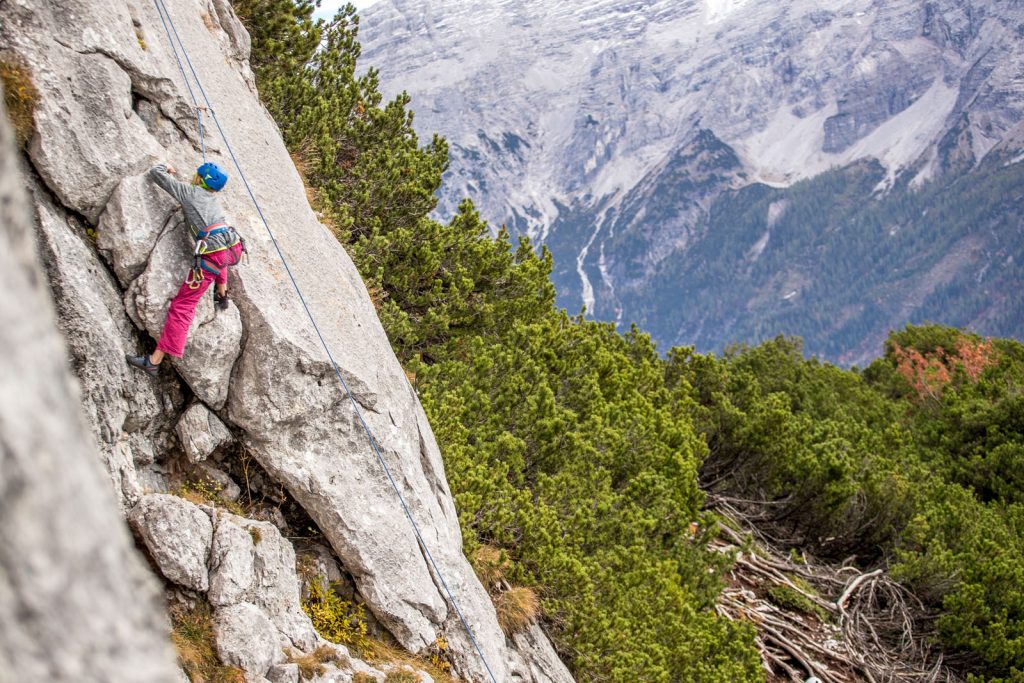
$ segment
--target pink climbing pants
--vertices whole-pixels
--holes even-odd
[[[171,302],[157,348],[169,355],[180,358],[183,354],[189,328],[193,320],[198,303],[211,284],[226,284],[230,265],[236,264],[240,257],[242,246],[240,242],[232,248],[205,256],[204,259],[221,271],[216,276],[204,271],[202,280],[190,287],[188,275]]]

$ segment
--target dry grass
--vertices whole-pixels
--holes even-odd
[[[360,653],[365,660],[371,664],[384,664],[405,665],[424,672],[430,675],[436,683],[458,683],[456,679],[448,672],[449,666],[439,666],[426,659],[413,655],[406,651],[376,640],[368,640]]]
[[[303,149],[289,151],[289,155],[302,181],[306,197],[309,204],[315,209],[318,207],[318,197],[315,189],[311,187],[307,180],[308,176],[309,163],[306,154]]]
[[[478,576],[491,595],[497,614],[499,623],[505,633],[509,635],[524,630],[537,619],[540,613],[540,603],[537,594],[532,588],[519,586],[510,586],[505,576],[512,562],[503,549],[489,545],[482,545],[473,555],[471,563]]]
[[[245,683],[244,673],[238,668],[226,666],[220,661],[216,653],[214,635],[211,620],[211,609],[207,603],[201,601],[192,610],[179,605],[171,608],[172,629],[171,640],[177,652],[179,663],[193,683]]]
[[[471,563],[478,577],[488,590],[492,590],[504,580],[506,572],[511,562],[503,550],[491,545],[482,545],[474,554]]]
[[[212,33],[216,33],[219,28],[218,24],[209,13],[204,11],[201,15],[201,17],[207,29]]]
[[[380,286],[371,282],[367,282],[367,291],[375,310],[379,313],[384,302],[388,297],[387,292]]]
[[[307,201],[314,210],[318,221],[324,226],[343,243],[345,242],[344,235],[336,223],[330,211],[325,209],[318,190],[309,182],[311,159],[310,143],[304,142],[296,149],[289,151],[289,155],[301,179]]]
[[[422,679],[420,675],[409,669],[403,668],[399,668],[388,672],[385,677],[384,683],[421,683]]]
[[[2,56],[0,60],[0,79],[3,83],[4,101],[19,147],[24,148],[35,130],[34,115],[39,96],[26,64],[18,57]]]
[[[360,672],[353,675],[352,683],[377,683],[376,678],[368,673]]]
[[[348,666],[333,648],[326,646],[321,646],[309,654],[297,655],[292,652],[288,653],[290,662],[297,664],[302,680],[310,680],[318,676],[324,675],[327,671],[325,664],[332,663],[341,666]]]
[[[495,605],[499,623],[505,633],[510,635],[524,630],[537,619],[540,613],[540,603],[537,594],[533,589],[528,587],[516,586],[499,594],[495,599]]]

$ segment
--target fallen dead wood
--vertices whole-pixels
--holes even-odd
[[[931,646],[930,616],[922,603],[879,568],[864,572],[848,565],[831,565],[773,550],[773,538],[758,530],[730,500],[715,501],[714,510],[727,521],[711,549],[736,556],[727,587],[722,593],[716,610],[727,618],[750,622],[757,631],[757,644],[770,682],[802,682],[814,675],[824,683],[962,683],[962,679],[944,665],[942,655]]]

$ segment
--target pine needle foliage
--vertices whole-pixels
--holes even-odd
[[[692,353],[692,349],[674,349],[665,365],[669,384],[686,383],[699,408],[693,415],[711,450],[701,467],[702,484],[714,493],[760,502],[766,531],[820,556],[853,557],[863,564],[887,564],[936,615],[938,635],[949,656],[977,682],[1018,681],[1024,668],[1024,480],[1019,473],[1024,469],[1024,345],[1010,340],[985,340],[964,331],[928,324],[890,334],[885,355],[861,373],[804,359],[800,340],[779,338],[754,347],[735,347],[720,358]]]
[[[442,449],[470,557],[483,545],[497,549],[500,567],[477,567],[508,585],[537,586],[543,623],[579,681],[763,681],[751,626],[721,620],[713,608],[727,560],[706,553],[708,523],[689,533],[705,502],[697,480],[708,490],[764,503],[776,534],[821,555],[889,565],[938,614],[938,636],[976,682],[1020,681],[1024,667],[1024,354],[1024,346],[1005,340],[986,340],[941,326],[910,327],[891,336],[884,357],[860,373],[804,359],[801,341],[783,338],[731,349],[720,358],[677,347],[662,359],[647,335],[581,319],[555,310],[551,255],[498,229],[496,238],[468,200],[447,224],[430,217],[447,163],[447,143],[436,136],[421,146],[406,93],[384,104],[375,70],[359,71],[358,17],[350,4],[328,21],[314,21],[309,0],[234,0],[253,37],[253,63],[262,97],[303,166],[309,193],[366,280],[395,349],[415,382]],[[847,204],[861,181],[873,188],[871,167],[848,178],[832,175],[837,197]],[[806,221],[793,220],[793,229],[813,229],[813,206]],[[716,241],[715,250],[741,247]]]

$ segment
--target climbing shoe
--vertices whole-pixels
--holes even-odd
[[[145,372],[154,377],[158,375],[159,366],[151,362],[148,355],[141,355],[139,356],[125,356],[128,364]]]
[[[229,297],[226,292],[222,297],[218,292],[214,291],[214,302],[217,309],[224,311],[228,309],[229,305]]]

